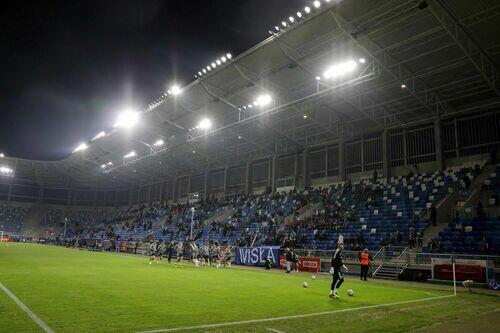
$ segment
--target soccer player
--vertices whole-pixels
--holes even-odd
[[[201,245],[200,250],[201,255],[202,259],[202,265],[206,265],[210,266],[210,262],[209,245],[206,243],[205,243]]]
[[[166,248],[166,244],[161,240],[160,240],[158,245],[157,246],[157,263],[160,263],[162,259],[165,255]]]
[[[218,267],[216,268],[221,267],[216,264],[219,260],[218,255],[218,245],[216,242],[212,242],[209,248],[209,250],[211,266],[215,266]]]
[[[190,244],[191,259],[193,263],[197,266],[197,263],[199,255],[199,249],[197,245],[193,240]]]
[[[333,277],[331,287],[329,298],[339,298],[338,294],[338,290],[344,281],[341,271],[343,267],[346,272],[348,271],[347,267],[343,264],[342,257],[342,253],[344,249],[344,244],[340,243],[334,253],[331,262],[331,266],[330,273],[333,273]]]
[[[177,262],[182,268],[182,263],[184,248],[183,242],[181,241],[180,241],[176,244]]]
[[[234,250],[232,246],[230,245],[228,245],[226,251],[226,261],[225,259],[224,267],[231,268],[231,264],[234,259]]]
[[[171,263],[171,260],[173,256],[175,249],[175,241],[171,241],[167,247],[168,263]]]
[[[151,265],[154,260],[155,260],[156,256],[157,246],[156,241],[151,241],[149,251],[150,249],[150,255],[149,264]]]

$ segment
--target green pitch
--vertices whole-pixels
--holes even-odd
[[[371,281],[362,283],[355,278],[348,278],[342,287],[340,300],[329,300],[330,276],[319,276],[314,282],[308,274],[285,274],[279,271],[266,272],[262,270],[236,267],[230,270],[211,268],[194,269],[189,263],[176,268],[165,263],[148,265],[146,257],[83,251],[30,244],[0,244],[0,282],[55,332],[141,332],[153,330],[161,331],[178,328],[177,332],[378,332],[386,331],[403,332],[424,328],[435,327],[456,319],[472,321],[480,315],[493,318],[480,323],[498,323],[494,312],[500,307],[500,297],[462,292],[456,297],[441,297],[451,295],[451,290],[409,286]],[[44,332],[41,328],[4,292],[0,289],[0,332]],[[346,296],[347,289],[354,289],[355,297]],[[205,325],[242,322],[242,323],[209,327]],[[308,281],[309,288],[302,288],[303,281]]]

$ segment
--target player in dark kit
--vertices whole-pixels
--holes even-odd
[[[337,292],[340,287],[344,281],[341,271],[343,267],[346,272],[348,271],[347,267],[343,264],[342,259],[342,253],[344,249],[344,244],[340,243],[334,253],[331,262],[331,266],[330,273],[333,273],[333,278],[329,298],[339,298]]]

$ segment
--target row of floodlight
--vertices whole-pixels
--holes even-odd
[[[227,62],[232,59],[232,55],[231,53],[227,53],[226,55],[219,58],[220,59],[215,60],[205,68],[201,69],[195,76],[197,78],[209,73],[211,71],[215,69],[219,66],[223,65]]]
[[[254,107],[260,107],[262,108],[268,106],[273,100],[272,96],[268,94],[264,94],[259,96],[258,96],[256,100],[251,103],[250,104],[239,107],[238,110],[241,111],[248,109],[252,109]]]
[[[153,109],[157,106],[166,101],[166,99],[170,96],[175,96],[180,95],[183,91],[183,90],[179,85],[175,84],[172,85],[172,86],[157,99],[153,102],[148,105],[149,110]]]
[[[281,24],[277,25],[274,28],[274,32],[273,30],[269,30],[269,34],[273,35],[280,32],[285,30],[287,28],[303,18],[312,12],[312,7],[316,9],[320,9],[322,4],[323,3],[319,0],[314,0],[316,1],[313,1],[311,6],[305,6],[303,10],[303,13],[302,11],[298,11],[295,15],[290,16],[286,19],[281,22]],[[332,0],[323,0],[323,1],[324,2],[328,4],[332,2]]]

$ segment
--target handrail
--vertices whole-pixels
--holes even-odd
[[[381,247],[381,248],[373,257],[371,269],[372,271],[372,275],[375,275],[377,272],[383,265],[385,261],[385,255],[386,247]]]

